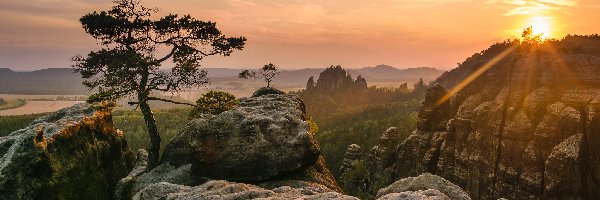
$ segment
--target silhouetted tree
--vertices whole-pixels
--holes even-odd
[[[157,10],[144,7],[136,0],[115,0],[112,8],[107,11],[95,12],[84,15],[80,20],[86,32],[99,41],[103,47],[100,51],[91,52],[85,57],[80,55],[73,57],[75,71],[80,73],[86,80],[83,84],[91,89],[97,88],[99,92],[91,96],[87,101],[94,102],[132,97],[136,100],[129,104],[137,104],[142,111],[151,141],[149,148],[149,165],[151,169],[157,165],[159,157],[160,137],[153,114],[148,102],[154,100],[178,103],[174,101],[150,96],[154,92],[176,92],[207,83],[206,71],[200,69],[200,60],[207,56],[216,55],[228,56],[235,50],[242,50],[246,40],[244,37],[225,37],[216,27],[215,23],[195,19],[189,15],[181,16],[170,14],[158,19],[152,16]],[[172,61],[174,67],[168,70],[159,70],[160,65],[166,61]],[[158,57],[160,50],[168,50],[166,54]]]
[[[196,118],[201,116],[204,114],[209,114],[216,115],[231,109],[239,103],[237,99],[234,95],[227,92],[217,91],[213,91],[211,90],[200,97],[196,102],[197,106],[190,111],[190,118]]]
[[[240,73],[238,77],[243,79],[247,79],[256,78],[254,79],[262,78],[267,83],[267,87],[270,87],[271,82],[273,81],[275,77],[280,72],[277,72],[278,68],[277,66],[271,63],[268,64],[259,69],[257,73],[256,71],[245,70]]]
[[[539,44],[543,42],[542,37],[543,33],[541,34],[534,35],[532,26],[530,26],[524,30],[522,34],[523,42],[530,44]]]

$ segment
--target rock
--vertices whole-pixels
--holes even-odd
[[[428,90],[419,115],[417,128],[398,148],[393,176],[397,178],[415,176],[422,173],[434,173],[462,187],[469,195],[478,199],[496,199],[502,197],[509,199],[600,199],[600,148],[597,144],[600,140],[600,116],[598,111],[600,107],[600,59],[593,49],[600,47],[600,38],[575,36],[551,43],[565,50],[558,53],[540,52],[534,56],[522,53],[525,49],[519,48],[520,53],[509,53],[485,71],[479,69],[501,53],[510,49],[513,44],[508,43],[495,45],[461,63],[459,67],[439,77]],[[435,104],[443,98],[447,104]],[[446,91],[457,91],[449,96]]]
[[[282,91],[272,87],[262,87],[253,93],[252,97],[257,97],[270,94],[284,94],[286,93]]]
[[[415,177],[405,178],[393,183],[387,187],[380,189],[377,193],[377,197],[380,199],[402,199],[404,195],[408,196],[410,195],[416,198],[405,198],[408,199],[426,199],[432,196],[436,199],[470,200],[471,199],[466,192],[465,192],[459,187],[441,177],[427,173],[425,173]]]
[[[400,143],[400,137],[396,127],[391,127],[386,130],[384,134],[380,137],[378,145],[374,146],[371,150],[369,157],[369,169],[371,176],[371,180],[374,181],[376,186],[381,185],[385,185],[389,184],[393,181],[393,177],[390,176],[393,172],[397,157],[397,147]]]
[[[173,158],[187,157],[184,162],[189,161],[192,165],[192,169],[197,175],[214,179],[221,179],[237,181],[259,181],[312,166],[319,159],[320,152],[313,135],[309,132],[308,125],[304,118],[303,104],[299,97],[292,95],[270,95],[248,98],[242,98],[238,106],[231,110],[222,113],[216,116],[210,116],[191,121],[165,150],[164,160],[175,166],[180,166],[181,162]]]
[[[307,187],[299,188],[294,188],[287,186],[279,187],[271,190],[248,184],[230,182],[221,180],[214,180],[198,186],[192,187],[173,184],[165,182],[156,183],[145,188],[133,197],[134,200],[156,200],[163,199],[167,200],[184,199],[221,199],[225,200],[244,199],[311,199],[317,200],[320,199],[357,200],[357,198],[334,192],[325,192],[318,188]]]
[[[176,190],[191,191],[210,179],[251,183],[267,190],[287,186],[295,189],[304,188],[316,188],[325,193],[341,191],[320,153],[319,147],[314,136],[314,130],[310,130],[305,118],[304,106],[302,101],[297,95],[273,94],[268,94],[260,96],[240,99],[240,103],[231,110],[217,115],[195,119],[187,124],[180,132],[167,146],[157,167],[150,171],[142,173],[136,173],[148,163],[142,153],[136,168],[128,177],[121,180],[119,190],[115,195],[121,199],[127,199],[136,195],[140,198],[150,198],[147,193],[154,195],[155,185],[164,182],[160,187],[166,187],[165,192]],[[162,192],[159,196],[167,194]]]
[[[355,89],[358,91],[366,91],[368,87],[368,85],[366,79],[359,75],[356,79],[354,85]]]
[[[348,91],[355,92],[364,92],[367,90],[368,86],[367,82],[365,78],[361,76],[357,76],[356,80],[353,80],[351,75],[344,69],[340,65],[336,66],[332,66],[328,68],[321,72],[318,79],[315,84],[312,77],[308,80],[306,90],[309,91],[317,91],[322,93],[337,92],[344,92]]]
[[[309,91],[313,91],[315,89],[316,85],[315,81],[314,80],[313,76],[312,76],[308,79],[305,90],[311,92]]]
[[[0,199],[111,199],[116,183],[131,170],[133,157],[132,153],[128,149],[123,133],[113,127],[110,112],[105,110],[93,111],[88,104],[79,104],[58,111],[37,119],[25,128],[14,132],[5,137],[0,137]]]
[[[433,189],[427,189],[429,190],[407,191],[399,193],[391,193],[378,198],[378,200],[451,200],[449,197],[437,190]]]
[[[362,154],[360,146],[356,144],[352,144],[348,146],[343,159],[342,164],[340,167],[340,171],[342,175],[343,174],[346,173],[355,168],[358,163],[363,161],[362,160]]]

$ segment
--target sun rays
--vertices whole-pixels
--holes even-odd
[[[448,91],[448,93],[438,100],[434,105],[434,107],[441,105],[447,101],[453,96],[456,94],[475,80],[490,68],[508,55],[518,48],[518,45],[512,45],[512,46],[506,49],[488,62],[482,66],[477,69],[465,78],[465,79]]]
[[[532,26],[533,35],[540,35],[542,39],[546,39],[552,36],[552,17],[533,16],[535,17],[531,17],[528,21],[528,26]]]

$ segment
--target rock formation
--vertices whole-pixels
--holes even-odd
[[[366,79],[359,75],[356,79],[354,84],[355,90],[359,91],[363,91],[367,90],[368,86]]]
[[[231,182],[220,180],[214,180],[195,187],[174,184],[166,182],[161,182],[153,184],[143,189],[132,198],[135,200],[156,200],[193,199],[226,200],[251,199],[297,199],[342,200],[358,200],[358,198],[344,195],[336,192],[324,191],[319,188],[306,187],[302,188],[295,188],[287,186],[282,186],[271,190],[249,184]]]
[[[400,137],[396,127],[391,127],[386,130],[384,134],[380,137],[378,145],[372,148],[369,157],[369,169],[372,181],[377,182],[375,187],[389,184],[393,181],[389,175],[393,173],[394,167],[393,167],[397,158],[397,147],[400,142]]]
[[[427,173],[419,175],[418,177],[413,177],[405,178],[393,183],[387,187],[380,189],[376,196],[381,200],[386,199],[441,199],[464,200],[470,200],[471,198],[459,187],[441,177]]]
[[[300,190],[308,188],[316,188],[324,192],[342,192],[325,164],[314,136],[314,130],[310,130],[306,120],[303,102],[298,96],[282,94],[265,94],[241,99],[239,105],[230,110],[214,116],[208,116],[191,121],[180,131],[179,135],[168,144],[162,157],[161,165],[148,172],[141,173],[145,167],[144,154],[140,153],[136,169],[120,182],[116,196],[122,199],[130,198],[144,190],[152,190],[153,184],[167,182],[171,185],[160,187],[178,188],[184,191],[191,191],[207,180],[224,180],[251,183],[263,188],[272,189],[287,186]],[[174,183],[178,187],[171,187]],[[265,190],[257,187],[256,190]]]
[[[5,137],[0,137],[0,199],[112,199],[112,193],[117,182],[131,170],[133,157],[132,153],[128,149],[123,133],[113,127],[110,111],[93,111],[88,104],[79,104],[37,119],[25,128],[14,132]]]
[[[313,91],[315,89],[316,85],[315,81],[314,80],[313,76],[312,76],[308,79],[305,90],[311,92],[309,91]]]
[[[358,163],[362,162],[362,155],[361,148],[358,144],[352,144],[348,146],[343,159],[342,164],[340,167],[340,172],[343,176],[344,173],[346,173],[355,168]]]
[[[366,81],[363,77],[359,75],[356,80],[353,80],[351,75],[345,70],[341,66],[332,66],[328,68],[321,72],[317,81],[315,85],[313,78],[312,77],[308,80],[307,85],[307,91],[311,91],[313,89],[320,92],[332,92],[355,91],[362,91],[366,90],[368,86]],[[311,86],[311,79],[314,86],[314,87]]]
[[[462,187],[475,199],[496,199],[502,197],[512,199],[600,199],[600,146],[600,116],[600,56],[594,51],[600,47],[600,38],[592,37],[571,36],[559,41],[549,41],[538,46],[522,45],[512,42],[497,44],[487,50],[468,59],[456,69],[442,75],[428,91],[419,116],[418,128],[399,146],[394,178],[413,176],[426,172],[437,174]],[[447,95],[447,91],[459,87],[458,93]],[[489,69],[479,70],[482,66],[489,66]],[[570,54],[574,51],[587,54]]]

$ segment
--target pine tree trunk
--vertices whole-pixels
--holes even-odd
[[[148,149],[149,169],[152,169],[158,165],[160,153],[160,146],[161,140],[159,132],[157,128],[155,119],[153,114],[147,101],[141,100],[139,105],[142,113],[144,117],[150,138],[150,145]]]

